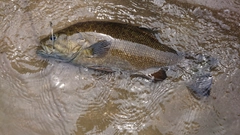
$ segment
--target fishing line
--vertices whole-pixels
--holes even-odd
[[[53,29],[52,25],[53,25],[51,21],[50,20],[50,25],[51,29],[50,34],[51,32],[51,38],[50,38],[52,41],[53,48],[54,48],[54,44],[55,38],[53,34]]]

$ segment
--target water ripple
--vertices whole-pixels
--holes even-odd
[[[239,28],[239,12],[230,9],[239,7],[239,2],[234,0],[228,3],[236,4],[228,8],[224,5],[218,10],[196,4],[157,0],[151,1],[141,1],[137,0],[123,1],[114,0],[102,1],[63,1],[59,2],[53,1],[11,1],[0,1],[0,17],[1,21],[0,48],[0,134],[22,134],[26,135],[53,134],[63,135],[72,134],[207,134],[237,134],[239,127],[238,121],[240,114],[238,103],[240,99],[238,95],[239,83],[239,31],[235,28]],[[191,79],[187,72],[190,66],[189,62],[179,64],[175,71],[169,71],[170,75],[164,82],[153,83],[141,78],[130,78],[128,73],[102,74],[83,68],[79,68],[72,65],[43,59],[37,56],[35,52],[41,38],[50,33],[49,21],[53,22],[54,31],[63,28],[79,21],[96,20],[104,20],[126,22],[157,29],[163,43],[181,52],[190,52],[196,54],[204,54],[213,56],[220,61],[218,69],[213,72],[214,82],[210,97],[203,101],[197,101],[190,95],[183,81]]]

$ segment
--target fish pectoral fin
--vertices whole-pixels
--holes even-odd
[[[204,74],[206,75],[202,75],[196,76],[192,79],[194,80],[192,80],[186,84],[187,87],[190,92],[195,98],[199,100],[205,97],[207,97],[211,94],[210,93],[212,82],[212,76],[209,74]]]
[[[115,71],[108,67],[98,66],[88,66],[87,68],[98,71],[109,73],[111,73],[115,72]]]
[[[83,52],[84,56],[91,57],[101,57],[105,56],[108,52],[110,48],[111,43],[110,42],[105,40],[100,40],[102,41],[99,41],[84,49],[83,48]]]
[[[151,68],[143,71],[139,71],[132,74],[131,73],[131,77],[139,77],[146,78],[146,79],[154,81],[154,82],[161,81],[165,80],[167,78],[166,71],[164,69],[160,68],[161,69],[157,68]]]

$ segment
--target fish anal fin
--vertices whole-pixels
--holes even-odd
[[[110,48],[111,43],[110,42],[105,40],[100,40],[102,41],[99,41],[84,49],[83,51],[85,55],[85,56],[92,57],[101,57],[105,56],[108,52]]]
[[[154,81],[162,81],[166,79],[167,78],[166,71],[165,71],[162,69],[158,70],[158,71],[151,74],[150,74],[154,79]]]
[[[136,72],[132,74],[131,73],[131,77],[140,77],[150,80],[154,82],[161,81],[165,80],[167,77],[166,72],[165,70],[160,68],[161,69],[157,68],[158,69],[154,68],[150,68],[152,69],[148,69],[143,71]]]

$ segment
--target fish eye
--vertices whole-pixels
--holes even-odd
[[[52,35],[51,37],[50,35],[50,40],[53,41],[57,40],[56,39],[56,35]]]

